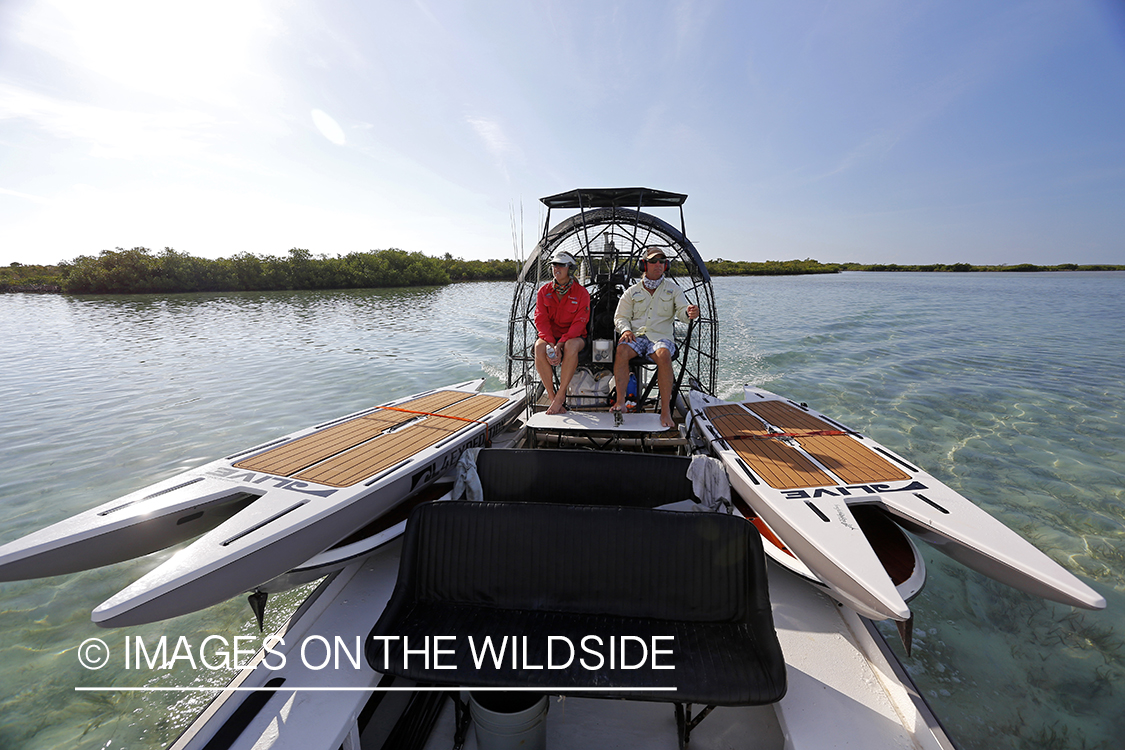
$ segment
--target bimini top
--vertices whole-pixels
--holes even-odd
[[[667,207],[682,206],[688,195],[644,188],[633,188],[609,188],[577,189],[542,198],[541,202],[551,209],[577,209],[616,207],[634,208],[649,207]]]

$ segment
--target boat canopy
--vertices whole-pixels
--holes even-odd
[[[548,210],[541,238],[524,263],[516,283],[509,321],[508,352],[508,386],[538,384],[534,368],[534,344],[537,338],[534,319],[537,290],[552,279],[549,259],[558,251],[565,251],[576,259],[575,277],[591,294],[591,316],[586,340],[608,339],[616,342],[613,318],[617,303],[624,291],[644,274],[641,260],[647,247],[659,247],[671,262],[666,275],[684,291],[690,304],[698,305],[701,313],[688,334],[688,326],[676,321],[677,371],[682,365],[688,383],[707,392],[715,391],[718,318],[708,269],[684,230],[682,208],[687,195],[643,188],[598,188],[573,190],[540,199]],[[680,208],[680,229],[640,208]],[[578,209],[576,213],[551,226],[551,209]],[[600,366],[590,362],[590,342],[580,357],[580,365],[596,369]],[[612,369],[612,365],[601,364],[601,369]]]
[[[663,207],[682,206],[688,195],[643,188],[595,188],[593,189],[577,189],[542,198],[541,202],[549,208],[568,209],[582,209],[612,207],[634,207],[638,209],[646,207]]]

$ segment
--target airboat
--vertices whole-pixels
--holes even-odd
[[[306,581],[310,571],[330,573],[264,649],[171,747],[177,750],[200,748],[398,748],[591,747],[817,749],[839,745],[955,747],[872,622],[833,602],[800,562],[774,566],[768,560],[796,559],[736,494],[730,502],[689,478],[693,462],[723,471],[691,426],[688,391],[713,393],[716,381],[719,320],[709,274],[683,224],[685,195],[641,188],[575,190],[542,199],[547,212],[541,239],[523,264],[513,292],[506,357],[508,392],[524,388],[524,414],[490,436],[491,446],[466,453],[447,496],[407,499],[408,522],[376,525],[367,548],[361,536],[305,565],[292,579]],[[620,296],[639,274],[638,259],[652,245],[664,250],[672,279],[701,311],[696,321],[675,328],[675,430],[655,422],[654,365],[636,361],[636,410],[616,416],[608,412],[606,341],[614,342],[613,313]],[[548,416],[533,359],[535,295],[550,278],[549,259],[561,248],[577,259],[576,276],[592,295],[589,340],[579,364],[600,387],[569,394],[567,414]],[[362,643],[363,659],[336,671],[305,663],[298,650],[312,638]],[[440,638],[443,648],[422,659],[418,649]],[[676,225],[654,215],[653,211],[679,212]],[[910,570],[911,586],[920,589],[919,570]]]

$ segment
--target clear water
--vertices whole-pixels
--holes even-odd
[[[1015,528],[1107,596],[1109,609],[1093,613],[1044,602],[1002,587],[926,548],[930,582],[912,606],[918,621],[909,672],[964,748],[1117,748],[1125,732],[1125,655],[1121,634],[1125,601],[1125,384],[1125,274],[852,274],[823,277],[719,279],[715,284],[721,327],[720,395],[734,399],[749,382],[806,402],[905,454]],[[477,376],[501,386],[510,285],[492,283],[408,290],[80,298],[0,294],[0,543],[213,458],[391,397]],[[207,701],[205,694],[75,692],[75,686],[219,684],[232,670],[193,669],[183,661],[173,671],[127,670],[118,658],[98,672],[80,667],[77,647],[94,636],[120,651],[126,637],[199,640],[207,634],[257,636],[249,609],[241,598],[164,624],[105,631],[90,623],[88,611],[172,553],[166,552],[95,571],[43,580],[0,584],[0,748],[147,748],[171,741]],[[266,630],[279,624],[304,594],[300,590],[271,603]]]

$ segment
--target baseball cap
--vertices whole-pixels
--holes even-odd
[[[650,247],[645,252],[644,258],[646,261],[651,260],[667,260],[666,256],[663,250],[657,247]]]
[[[551,257],[549,262],[552,264],[560,264],[575,265],[576,263],[575,258],[568,252],[560,250],[554,253]]]

